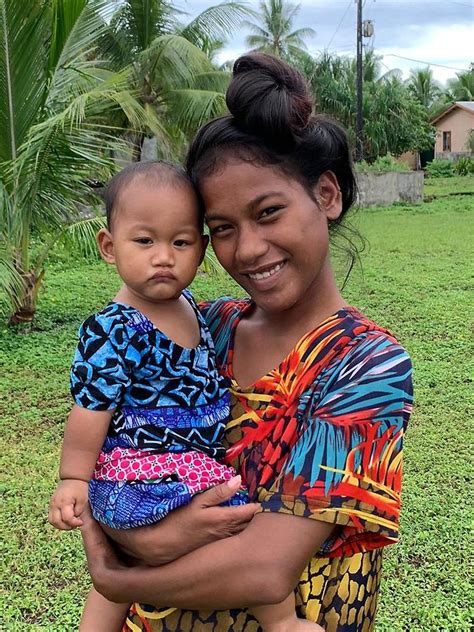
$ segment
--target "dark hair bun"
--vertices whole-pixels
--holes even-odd
[[[292,149],[296,140],[308,125],[312,111],[312,100],[305,82],[299,72],[281,60],[263,53],[252,53],[239,57],[234,64],[233,77],[226,94],[227,105],[238,127],[243,131],[259,136],[272,146],[281,151]]]

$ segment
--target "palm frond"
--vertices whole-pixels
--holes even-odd
[[[225,95],[221,92],[214,92],[207,90],[185,89],[171,91],[170,96],[172,103],[173,117],[177,125],[187,131],[192,132],[209,120],[223,114],[227,111],[225,100]]]
[[[97,256],[97,251],[96,234],[102,228],[106,227],[106,218],[102,215],[81,220],[67,226],[60,236],[60,240],[71,250],[75,250],[81,253],[85,257]]]
[[[229,1],[208,8],[201,13],[188,24],[177,31],[183,37],[197,46],[201,45],[203,41],[221,39],[225,39],[239,29],[245,17],[255,16],[255,12],[250,9],[245,3],[241,2]]]
[[[3,0],[0,4],[0,162],[16,158],[18,148],[24,140],[31,124],[36,120],[45,98],[46,61],[47,57],[48,17],[46,4],[36,0],[29,2],[18,2],[14,0]]]
[[[201,270],[209,274],[214,275],[219,275],[223,274],[223,269],[216,256],[210,244],[206,251],[205,257],[200,267]]]
[[[179,35],[164,35],[156,38],[145,52],[141,54],[140,59],[149,71],[149,81],[153,85],[158,72],[160,81],[165,88],[176,88],[191,85],[194,76],[201,73],[212,71],[213,67],[211,62],[206,55],[187,39]]]

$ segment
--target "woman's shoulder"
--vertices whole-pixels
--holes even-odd
[[[298,364],[313,386],[317,384],[319,390],[324,384],[324,389],[335,381],[346,380],[350,381],[369,375],[400,375],[411,376],[411,363],[408,353],[389,330],[369,319],[356,308],[348,307],[337,312],[324,321],[319,327],[309,333],[301,343],[298,350],[299,360]]]
[[[400,346],[394,334],[387,328],[378,324],[366,316],[358,309],[354,307],[349,306],[340,310],[328,318],[318,327],[310,333],[309,338],[321,344],[330,346],[340,350],[348,346],[352,347],[362,343],[366,338],[381,340],[385,340]]]

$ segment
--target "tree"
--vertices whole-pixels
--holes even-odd
[[[299,10],[300,5],[287,2],[283,0],[260,0],[260,16],[257,24],[245,20],[244,25],[254,33],[246,38],[246,42],[249,47],[260,52],[269,53],[281,58],[292,61],[307,54],[305,40],[309,37],[315,36],[315,31],[310,27],[292,30],[294,20]]]
[[[433,132],[428,120],[425,108],[414,99],[401,79],[398,71],[390,71],[382,75],[380,71],[379,58],[370,51],[365,54],[364,67],[363,109],[364,127],[364,156],[369,162],[388,153],[399,155],[406,151],[421,149],[431,144]],[[349,139],[353,146],[355,141],[356,105],[356,60],[324,53],[317,59],[307,59],[300,67],[308,79],[315,100],[316,110],[331,115],[342,123],[348,131]]]
[[[470,68],[463,72],[457,73],[456,78],[448,80],[448,94],[452,102],[457,101],[474,101],[474,64],[471,63]]]
[[[225,2],[207,9],[187,24],[181,22],[183,14],[167,0],[126,0],[119,4],[111,19],[109,29],[100,44],[104,55],[111,59],[116,70],[129,66],[132,70],[132,83],[130,88],[137,92],[139,101],[147,108],[154,111],[160,123],[161,150],[164,155],[171,153],[176,157],[186,140],[202,123],[226,110],[224,93],[229,80],[229,74],[218,70],[212,60],[213,53],[221,43],[249,12],[240,2]],[[134,159],[139,161],[146,132],[131,134],[134,150]]]
[[[431,68],[427,67],[423,69],[411,70],[407,85],[409,90],[413,97],[429,111],[433,105],[441,95],[441,88],[438,82],[434,80]]]
[[[93,55],[95,39],[106,30],[106,2],[84,0],[31,0],[27,3],[14,0],[0,0],[0,302],[13,324],[32,321],[35,313],[37,295],[43,281],[46,260],[52,248],[61,240],[89,245],[101,220],[97,218],[84,219],[76,202],[93,203],[94,198],[90,182],[110,176],[114,167],[105,150],[122,147],[121,140],[111,133],[107,118],[119,112],[137,130],[154,123],[128,89],[130,78],[128,69],[115,74]]]

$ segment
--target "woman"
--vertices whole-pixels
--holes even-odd
[[[119,561],[96,526],[89,522],[83,531],[91,573],[96,587],[112,600],[159,604],[170,609],[134,605],[125,629],[175,631],[200,630],[256,631],[256,621],[244,608],[281,601],[295,590],[298,615],[320,624],[330,632],[373,630],[383,547],[398,540],[402,442],[412,403],[411,364],[406,352],[389,333],[346,304],[337,287],[329,259],[329,231],[336,230],[354,200],[355,182],[345,133],[333,122],[311,115],[312,103],[303,80],[295,70],[270,56],[254,54],[239,59],[226,98],[231,115],[211,122],[199,131],[188,153],[187,168],[201,194],[215,254],[228,273],[246,290],[251,299],[222,299],[202,307],[215,341],[221,371],[228,380],[234,406],[227,431],[228,461],[237,467],[259,508],[252,521],[253,505],[232,515],[233,508],[214,507],[234,490],[227,486],[208,491],[143,534],[143,547],[150,551],[153,564],[174,561],[159,567],[128,567]]]

